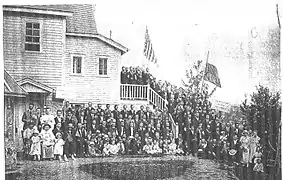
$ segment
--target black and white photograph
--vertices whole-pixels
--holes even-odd
[[[36,1],[2,2],[1,30],[3,61],[2,67],[4,86],[2,132],[3,168],[6,180],[153,180],[161,179],[176,180],[182,179],[195,180],[281,180],[281,120],[282,102],[280,49],[282,13],[283,7],[279,1],[234,0],[230,1],[219,0],[181,1],[139,0],[94,0],[89,2],[71,1]]]

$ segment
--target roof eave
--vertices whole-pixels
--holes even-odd
[[[65,34],[68,36],[70,36],[85,37],[96,38],[116,48],[120,50],[122,53],[123,54],[129,51],[129,49],[117,42],[104,36],[100,34],[90,34],[76,33],[72,33],[70,32]]]
[[[29,13],[40,14],[54,15],[61,16],[72,16],[73,14],[73,13],[68,11],[64,11],[52,9],[43,9],[31,7],[25,7],[27,6],[21,7],[23,6],[10,5],[6,5],[4,6],[3,7],[3,11],[21,12]]]

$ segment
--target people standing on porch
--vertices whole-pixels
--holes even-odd
[[[48,107],[47,106],[45,113],[41,118],[41,123],[42,125],[47,124],[51,125],[50,126],[51,132],[54,128],[55,124],[55,119],[53,115],[51,113],[51,109]]]

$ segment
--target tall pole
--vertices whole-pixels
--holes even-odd
[[[200,91],[201,93],[203,88],[204,82],[204,78],[207,65],[209,57],[209,52],[208,50],[207,57],[204,70],[203,73],[202,82]]]
[[[277,17],[279,28],[280,30],[281,28],[280,19],[279,14],[278,10],[279,12],[278,8],[278,4],[276,4],[276,9]]]

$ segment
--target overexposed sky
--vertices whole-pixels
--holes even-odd
[[[241,0],[233,1],[216,0],[216,1],[203,0],[197,1],[138,1],[122,0],[118,1],[100,0],[95,0],[96,8],[95,16],[99,32],[109,38],[109,31],[112,30],[112,39],[121,43],[131,50],[122,57],[122,65],[142,65],[145,60],[143,53],[145,27],[148,27],[150,37],[160,66],[152,69],[153,73],[160,79],[166,79],[176,84],[180,84],[180,79],[184,77],[184,72],[187,67],[185,62],[190,63],[199,59],[206,60],[206,55],[208,50],[210,51],[209,62],[217,66],[223,88],[217,90],[215,94],[216,99],[233,103],[239,103],[243,98],[245,93],[251,91],[250,82],[247,78],[248,76],[248,61],[245,55],[247,48],[247,44],[251,37],[251,30],[255,27],[258,34],[262,37],[266,35],[268,27],[277,25],[276,8],[276,1]],[[242,46],[242,53],[240,50]]]

